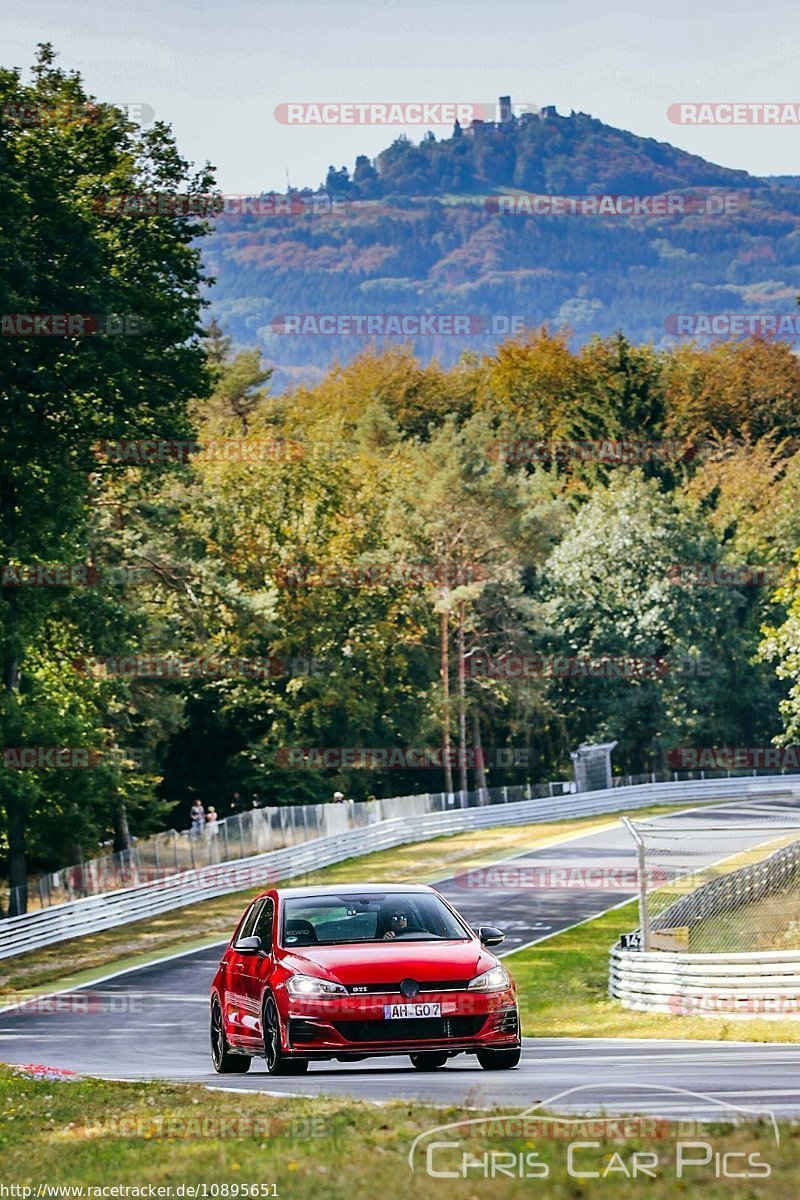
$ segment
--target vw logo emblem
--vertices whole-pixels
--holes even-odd
[[[420,990],[420,986],[418,982],[410,978],[405,978],[400,985],[400,990],[403,995],[408,998],[412,998],[419,994]]]

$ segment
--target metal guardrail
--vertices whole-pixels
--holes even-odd
[[[222,819],[200,831],[170,830],[137,839],[130,850],[104,855],[58,869],[26,884],[25,889],[15,888],[4,893],[0,885],[0,912],[16,913],[27,912],[162,879],[170,875],[304,843],[308,840],[402,815],[426,811],[442,811],[518,800],[561,796],[576,791],[573,781],[554,782],[489,788],[479,792],[418,794],[371,801],[258,807]],[[612,787],[679,780],[678,772],[666,774],[647,774],[613,778]],[[726,778],[757,773],[720,771],[709,773],[708,778]],[[684,778],[707,778],[703,771],[685,774]]]
[[[800,949],[701,952],[666,950],[644,950],[635,946],[639,929],[618,942],[610,951],[609,994],[629,1010],[658,1012],[685,1016],[770,1018],[800,1015]],[[691,939],[691,928],[706,920],[734,914],[761,900],[781,893],[788,885],[796,883],[800,869],[800,841],[795,841],[757,862],[722,875],[672,902],[648,922],[650,932],[687,928]],[[796,782],[790,793],[800,797],[800,781]]]
[[[770,1018],[800,1015],[800,950],[708,954],[646,952],[624,949],[616,944],[610,955],[610,994],[629,1010],[658,1012],[685,1016]]]
[[[250,809],[223,819],[201,830],[167,831],[137,840],[130,850],[96,857],[55,871],[27,884],[27,905],[23,904],[19,888],[9,891],[6,911],[15,913],[31,911],[166,878],[171,875],[252,856],[388,819],[428,811],[448,811],[458,807],[506,803],[512,800],[552,797],[575,789],[568,781],[542,784],[501,787],[468,793],[462,798],[460,793],[429,793],[362,802],[269,806]]]
[[[155,916],[164,912],[243,889],[293,879],[326,866],[375,851],[475,828],[535,823],[623,811],[661,803],[679,804],[739,799],[787,790],[787,784],[800,792],[800,779],[743,776],[738,778],[655,783],[535,799],[510,800],[502,805],[485,803],[486,793],[476,794],[477,806],[442,812],[418,811],[326,836],[314,838],[301,845],[286,847],[243,859],[181,873],[123,890],[86,898],[0,922],[0,960],[66,940]],[[402,798],[417,801],[419,809],[433,802],[430,796]],[[446,859],[443,855],[443,875],[446,870]]]

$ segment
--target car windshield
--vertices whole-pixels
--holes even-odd
[[[465,940],[470,934],[438,896],[428,893],[398,893],[370,894],[345,893],[284,899],[283,905],[282,944],[288,948],[305,946],[400,940]]]

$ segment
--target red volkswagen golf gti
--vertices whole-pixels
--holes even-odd
[[[520,1057],[519,1017],[514,982],[488,947],[500,944],[504,936],[498,929],[483,927],[474,932],[441,895],[429,886],[356,885],[331,887],[272,889],[250,904],[222,958],[211,989],[211,1042],[214,1067],[220,1073],[247,1072],[253,1056],[263,1056],[271,1074],[303,1073],[311,1060],[353,1061],[373,1056],[409,1055],[414,1066],[423,1070],[441,1067],[457,1053],[473,1053],[486,1070],[516,1067]]]

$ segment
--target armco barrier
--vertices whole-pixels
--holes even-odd
[[[693,1016],[768,1018],[800,1015],[800,950],[695,952],[643,951],[616,944],[610,954],[609,993],[627,1009]],[[710,916],[733,911],[779,890],[797,878],[800,842],[795,841],[759,862],[717,878],[671,904],[649,923],[652,930],[686,926]],[[797,795],[800,789],[788,787],[789,795]]]
[[[661,803],[678,804],[743,799],[753,796],[800,793],[800,777],[783,776],[741,777],[735,778],[668,782],[640,785],[432,813],[409,814],[338,834],[311,839],[305,843],[193,871],[183,872],[158,881],[74,901],[37,912],[0,921],[0,959],[101,930],[158,915],[163,912],[242,889],[295,878],[308,872],[371,852],[475,828],[542,822],[623,811]]]
[[[610,994],[630,1010],[669,1013],[676,1015],[730,1017],[800,1016],[800,951],[772,951],[711,954],[694,953],[640,952],[616,947],[611,950],[610,971]]]
[[[335,834],[340,834],[392,818],[450,811],[456,808],[508,803],[516,800],[551,797],[573,790],[567,782],[492,788],[464,795],[449,793],[424,793],[358,802],[264,806],[241,811],[201,830],[167,831],[138,839],[130,849],[93,858],[49,873],[26,885],[26,905],[20,908],[20,888],[9,891],[7,913],[11,915],[132,887],[172,875],[239,859],[248,858]],[[655,782],[655,779],[632,778],[614,783]]]

